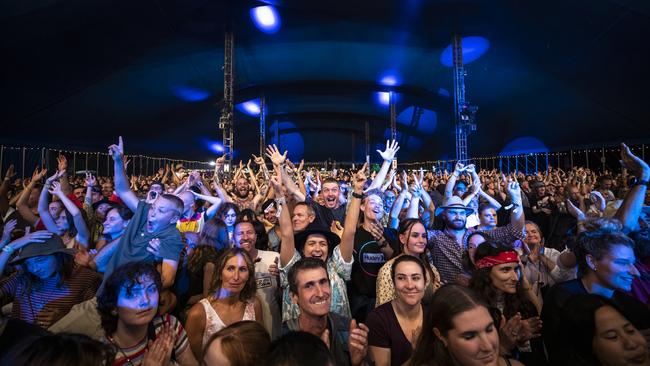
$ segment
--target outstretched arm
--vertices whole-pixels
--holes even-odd
[[[511,224],[516,231],[523,231],[525,226],[525,219],[523,211],[521,194],[521,190],[519,184],[516,180],[508,181],[507,188],[508,194],[514,207],[511,212]]]
[[[53,181],[49,190],[50,194],[58,197],[65,207],[68,212],[72,215],[75,227],[77,231],[76,241],[80,244],[88,247],[90,234],[80,209],[70,200],[62,190],[62,186],[59,182]]]
[[[457,162],[455,166],[454,172],[451,174],[446,184],[445,189],[445,199],[448,199],[452,197],[455,184],[458,178],[465,168],[463,164],[459,162]]]
[[[200,199],[210,203],[211,205],[205,212],[205,216],[206,221],[212,218],[216,213],[218,209],[222,202],[222,199],[215,197],[211,195],[207,195],[195,193],[194,191],[190,190],[194,195],[197,199]]]
[[[365,171],[367,168],[367,162],[353,177],[353,192],[344,223],[344,228],[341,240],[340,246],[339,246],[342,258],[346,263],[350,263],[352,260],[354,245],[354,238],[357,228],[360,209],[361,199],[354,196],[363,196],[364,186],[367,179]]]
[[[116,192],[125,205],[134,212],[136,211],[139,201],[137,197],[130,188],[129,181],[127,178],[125,171],[125,166],[123,160],[124,153],[123,140],[120,135],[118,144],[109,146],[109,154],[113,158],[114,164],[114,180]]]
[[[367,190],[376,189],[380,189],[385,179],[397,152],[399,148],[398,142],[394,140],[392,141],[387,141],[385,151],[376,150],[383,159],[382,165],[379,171],[373,180]]]
[[[625,198],[621,206],[616,213],[615,217],[622,222],[624,229],[629,230],[636,230],[638,227],[638,221],[642,208],[647,190],[647,182],[650,178],[650,167],[641,159],[633,154],[626,144],[621,144],[621,160],[625,168],[634,173],[637,179],[646,183],[637,185],[631,188]]]

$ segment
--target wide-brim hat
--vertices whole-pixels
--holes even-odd
[[[531,186],[531,188],[535,188],[544,187],[546,186],[544,182],[540,181],[535,181]]]
[[[32,257],[50,255],[56,253],[62,253],[70,255],[74,255],[77,250],[66,248],[60,236],[54,234],[43,243],[37,242],[33,242],[25,246],[19,251],[17,256],[12,259],[10,263],[14,264],[16,263]]]
[[[465,206],[462,201],[460,197],[454,195],[444,201],[443,206],[436,208],[435,212],[435,216],[437,216],[447,209],[462,209],[466,211],[466,215],[471,215],[474,211],[473,209]]]
[[[319,234],[325,236],[328,243],[328,251],[330,256],[335,246],[336,247],[340,242],[340,238],[328,228],[322,225],[318,224],[314,222],[308,225],[306,229],[294,235],[294,241],[296,249],[301,254],[305,244],[308,237],[313,234]]]
[[[105,204],[114,205],[114,203],[110,201],[106,198],[104,198],[92,204],[92,208],[96,211],[101,204]]]

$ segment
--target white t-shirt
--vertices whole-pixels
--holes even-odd
[[[270,331],[271,339],[275,339],[280,336],[281,326],[281,309],[279,304],[280,295],[278,278],[270,275],[268,268],[275,263],[279,268],[279,253],[271,251],[258,250],[257,257],[255,260],[255,276],[257,287],[257,296],[262,303],[263,309],[268,309],[269,313],[264,312],[264,319],[265,327]],[[274,263],[277,258],[278,262]]]

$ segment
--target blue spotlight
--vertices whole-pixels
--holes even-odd
[[[236,108],[242,112],[246,114],[254,117],[258,117],[260,114],[261,109],[260,107],[260,103],[259,99],[254,99],[236,105]]]
[[[396,76],[392,75],[386,75],[381,78],[380,83],[383,85],[390,86],[394,86],[398,84],[398,81]]]
[[[478,36],[462,37],[463,57],[463,64],[468,64],[478,59],[489,49],[490,45],[489,41],[486,38]],[[453,66],[453,55],[452,46],[450,43],[443,51],[440,57],[440,63],[445,66],[449,67]]]
[[[217,142],[213,142],[209,144],[209,148],[212,152],[217,153],[222,153],[224,152],[224,148],[222,144],[222,143]]]
[[[268,5],[263,6],[259,6],[251,9],[250,12],[251,17],[256,27],[261,31],[265,33],[271,34],[277,32],[281,26],[281,22],[279,14],[275,8],[275,7]]]
[[[390,92],[377,92],[377,99],[379,103],[383,105],[388,106],[390,102]]]
[[[202,101],[208,98],[210,94],[209,92],[203,89],[186,86],[174,86],[171,88],[173,94],[180,99],[189,102],[197,102]]]

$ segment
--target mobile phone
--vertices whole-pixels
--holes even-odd
[[[157,196],[157,192],[155,191],[150,191],[149,194],[150,199],[152,199],[152,200],[156,198]]]

